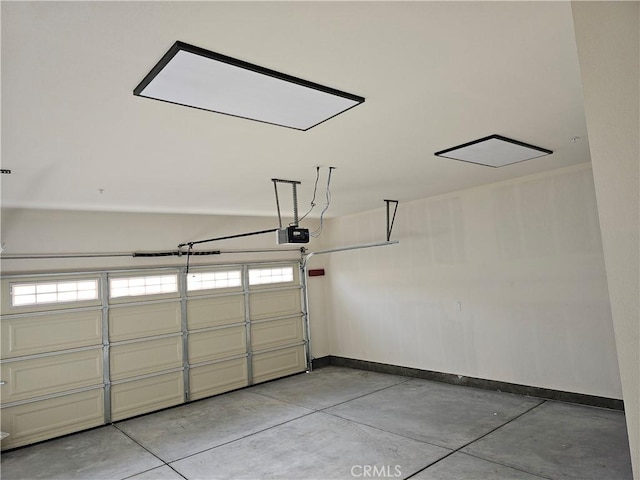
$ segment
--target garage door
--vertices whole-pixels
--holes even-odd
[[[16,447],[210,396],[303,371],[306,367],[307,335],[304,327],[299,262],[199,266],[189,270],[175,268],[51,275],[5,276],[2,281],[1,354],[1,384],[2,431],[10,434],[2,443],[3,449]]]

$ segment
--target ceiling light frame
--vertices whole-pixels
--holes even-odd
[[[517,163],[552,154],[552,150],[547,149],[509,138],[496,134],[488,136],[434,153],[434,155],[459,161],[496,168]],[[477,147],[486,143],[487,148],[490,143],[504,150],[511,149],[511,153],[520,156],[512,161],[488,162],[470,160],[469,156],[475,149],[475,153],[478,157],[482,154],[486,155],[487,151],[480,151]],[[497,151],[496,155],[506,153]],[[492,141],[497,140],[498,143]]]
[[[293,76],[182,42],[177,40],[133,91],[134,95],[198,109],[304,131],[320,124],[364,102],[363,97]],[[233,101],[238,101],[238,109],[234,112],[230,106]],[[220,108],[213,105],[217,100],[223,104]],[[200,106],[196,100],[203,100]],[[275,109],[270,113],[269,108]]]

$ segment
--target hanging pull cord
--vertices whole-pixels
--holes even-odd
[[[280,208],[278,193],[277,185],[277,181],[276,179],[272,179],[274,186],[277,211],[279,226],[280,229],[282,229],[282,222]]]

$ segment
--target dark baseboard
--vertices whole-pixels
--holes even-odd
[[[331,359],[335,357],[327,356],[323,356],[325,357],[317,358],[313,358],[312,361],[312,368],[314,369],[323,367],[331,365]]]
[[[509,393],[579,404],[624,411],[624,404],[623,400],[609,398],[543,388],[463,376],[452,374],[418,369],[336,356],[326,356],[312,360],[313,369],[332,365],[370,371],[418,378],[456,385]]]

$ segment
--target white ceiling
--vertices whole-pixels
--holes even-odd
[[[384,206],[383,199],[407,201],[588,161],[589,152],[570,2],[16,2],[2,1],[2,167],[14,172],[2,177],[2,206],[91,210],[264,215],[275,215],[272,177],[303,181],[299,189],[300,211],[305,212],[311,199],[316,165],[333,166],[331,217]],[[134,96],[133,89],[177,39],[197,46],[364,97],[365,103],[305,132],[174,105]],[[496,169],[433,156],[434,152],[495,133],[555,151],[553,155]],[[281,195],[283,214],[291,211],[290,188],[284,185]],[[319,211],[325,194],[323,185],[318,197]]]

